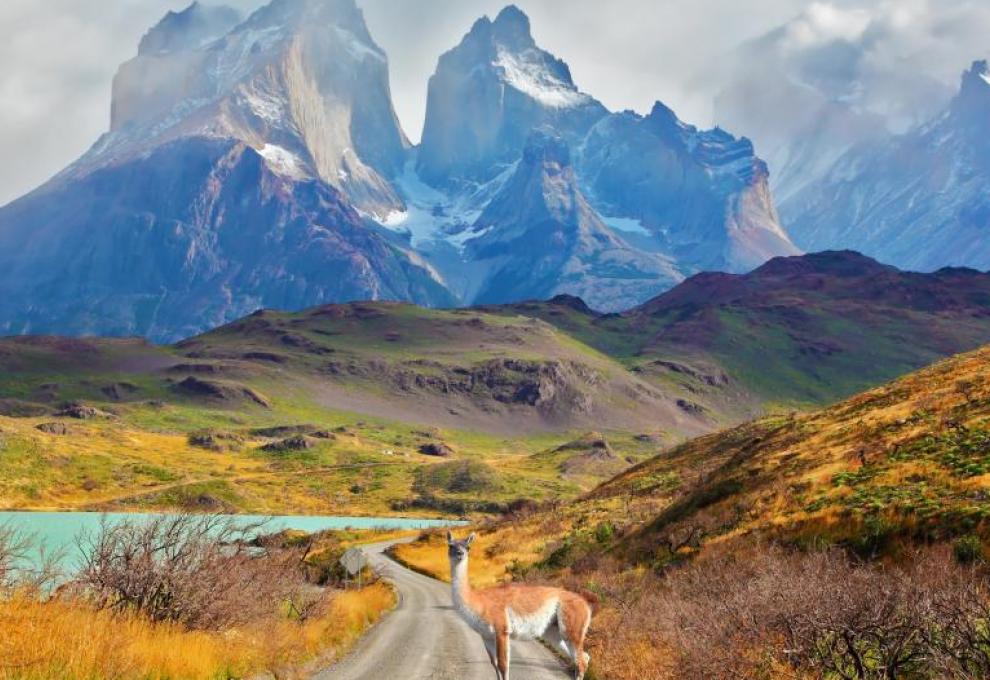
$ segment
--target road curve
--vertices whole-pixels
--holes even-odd
[[[393,542],[365,546],[365,551],[371,562],[398,591],[399,601],[397,608],[363,638],[349,655],[336,664],[314,675],[312,680],[494,680],[495,672],[489,661],[480,637],[465,624],[451,606],[450,586],[407,569],[386,556],[384,552]],[[512,641],[511,677],[527,680],[565,680],[572,677],[560,660],[537,642]]]

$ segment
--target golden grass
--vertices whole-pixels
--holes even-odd
[[[257,514],[395,515],[394,503],[414,497],[413,483],[419,467],[443,463],[443,459],[418,452],[419,433],[408,433],[404,426],[388,427],[363,424],[358,432],[336,434],[336,439],[322,441],[311,451],[283,458],[259,453],[259,448],[272,439],[250,435],[251,418],[230,414],[231,423],[214,428],[233,432],[244,439],[229,448],[210,450],[191,445],[185,432],[148,429],[133,405],[116,405],[121,417],[103,420],[80,421],[50,417],[0,418],[0,510],[150,510],[183,506],[182,499],[212,495],[232,510]],[[509,482],[489,500],[509,501],[521,497],[544,497],[577,494],[578,487],[561,481],[555,465],[534,465],[529,453],[570,436],[536,437],[503,441],[461,432],[439,431],[437,436],[455,445],[460,457],[484,461]],[[67,424],[70,433],[53,436],[36,428],[54,420]],[[410,507],[401,512],[408,516],[437,516],[437,509]],[[314,416],[312,422],[327,422]]]
[[[245,676],[267,670],[280,670],[280,677],[292,677],[291,667],[316,659],[327,660],[347,649],[371,625],[395,604],[394,593],[380,582],[359,591],[347,591],[335,595],[325,615],[304,623],[285,620],[263,627],[214,633],[190,631],[173,624],[155,624],[135,614],[116,615],[74,602],[54,600],[46,603],[20,597],[0,604],[0,680],[220,680]]]

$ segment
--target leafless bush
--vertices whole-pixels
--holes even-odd
[[[898,568],[858,563],[839,551],[803,554],[766,546],[750,554],[731,553],[667,571],[665,575],[628,577],[605,565],[591,577],[608,603],[593,637],[597,657],[607,664],[615,678],[644,678],[644,665],[628,650],[648,647],[664,651],[645,668],[671,667],[667,672],[656,671],[650,678],[823,678],[831,680],[911,680],[934,677],[967,680],[990,677],[990,586],[985,571],[957,564],[948,550],[931,551],[907,562],[910,566]]]
[[[102,522],[99,530],[78,540],[83,562],[76,585],[101,607],[116,610],[133,609],[156,621],[175,621],[199,629],[222,629],[273,616],[284,602],[301,602],[299,594],[302,588],[302,550],[251,545],[250,541],[260,525],[244,525],[217,515],[178,515],[161,517],[139,522]]]
[[[925,585],[915,581],[911,573],[898,570],[886,571],[877,568],[853,565],[839,553],[824,553],[799,560],[794,573],[784,574],[789,602],[778,615],[793,664],[812,668],[821,675],[849,680],[892,680],[896,678],[925,677],[931,665],[931,648],[926,643],[925,632],[930,620],[924,596]]]
[[[938,672],[945,676],[962,680],[974,680],[990,678],[990,581],[981,566],[971,565],[947,567],[951,562],[941,555],[923,561],[917,569],[934,584],[927,595],[933,623],[926,630],[927,641],[933,651],[934,664]]]
[[[47,552],[39,546],[33,538],[9,526],[0,525],[0,596],[8,596],[14,592],[47,593],[58,578],[59,555]]]

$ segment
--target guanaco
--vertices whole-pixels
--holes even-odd
[[[591,621],[593,600],[591,596],[578,594],[560,588],[510,584],[476,591],[470,587],[468,572],[469,550],[476,537],[473,532],[466,540],[457,540],[447,531],[448,551],[451,569],[452,598],[454,606],[464,620],[481,636],[498,680],[509,680],[510,654],[510,639],[530,640],[539,638],[562,651],[574,663],[576,680],[583,680],[591,657],[584,650],[585,639]]]

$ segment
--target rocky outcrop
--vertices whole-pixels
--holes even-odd
[[[478,287],[476,302],[483,304],[498,303],[568,294],[579,297],[595,309],[613,311],[627,308],[656,294],[676,283],[681,277],[671,262],[657,254],[643,252],[631,246],[606,226],[579,189],[567,143],[553,131],[543,128],[532,133],[513,176],[490,202],[473,227],[473,232],[479,235],[466,241],[466,254],[485,274]]]
[[[422,454],[437,457],[449,457],[454,454],[454,450],[448,445],[442,442],[431,442],[420,445],[417,450]]]
[[[73,401],[55,412],[56,416],[71,418],[79,420],[90,420],[100,418],[109,418],[113,415],[95,407]]]
[[[672,110],[657,101],[648,117],[628,112],[612,115],[599,122],[589,133],[577,163],[577,172],[594,205],[605,215],[634,220],[656,240],[656,249],[668,254],[685,271],[709,270],[746,271],[775,256],[797,254],[798,250],[781,227],[770,195],[767,166],[756,156],[750,140],[735,137],[718,128],[704,132],[679,120]]]
[[[190,376],[175,385],[174,389],[179,393],[190,397],[209,400],[221,403],[237,403],[252,402],[257,405],[269,409],[271,405],[267,398],[252,388],[237,383],[206,380],[198,377]]]
[[[603,381],[604,377],[590,367],[576,362],[553,360],[493,359],[475,365],[459,367],[433,362],[429,363],[421,361],[396,364],[384,362],[330,362],[322,368],[325,375],[342,379],[359,378],[387,384],[400,393],[423,393],[437,395],[458,395],[481,403],[494,402],[508,406],[532,407],[548,415],[556,413],[587,413],[592,411],[594,387]]]
[[[102,169],[65,185],[34,193],[0,211],[0,287],[7,293],[0,301],[0,330],[7,333],[54,332],[69,334],[142,335],[158,340],[173,340],[196,334],[249,313],[262,306],[297,309],[332,300],[382,298],[409,299],[430,305],[448,303],[452,298],[404,248],[365,223],[336,189],[317,181],[297,181],[276,173],[256,150],[240,142],[199,138],[172,142],[139,159]]]
[[[315,442],[308,437],[303,435],[297,435],[291,437],[267,444],[261,447],[261,450],[271,453],[287,453],[307,450],[315,447]]]
[[[49,422],[36,425],[36,429],[47,434],[62,436],[69,433],[69,428],[65,423],[59,422]]]

